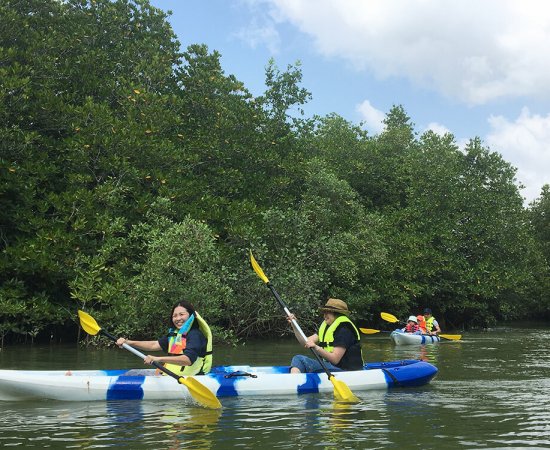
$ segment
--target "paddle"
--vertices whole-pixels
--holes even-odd
[[[347,385],[342,380],[337,380],[333,374],[328,369],[322,358],[319,355],[312,347],[310,349],[326,373],[334,388],[334,395],[337,400],[349,402],[359,402],[360,400],[355,396]],[[287,306],[268,279],[250,251],[250,260],[252,267],[255,272],[264,282],[270,290],[288,317],[290,318],[291,314]],[[295,319],[293,318],[291,321],[296,330],[297,330],[304,341],[308,339]]]
[[[190,377],[185,378],[176,374],[157,362],[153,361],[154,366],[187,387],[193,399],[203,406],[213,409],[217,409],[221,408],[221,404],[216,396],[205,386],[194,378]],[[78,313],[81,325],[85,332],[91,335],[101,334],[116,342],[117,338],[105,330],[101,329],[93,317],[79,309]],[[147,356],[125,343],[124,343],[122,347],[143,359]]]
[[[392,332],[390,331],[380,330],[364,328],[359,328],[359,329],[363,334],[367,334],[367,335],[379,333]]]
[[[383,312],[381,312],[381,316],[383,320],[393,323],[398,323],[396,322],[405,323],[405,322],[400,321],[398,318],[391,314]],[[444,339],[453,340],[460,340],[462,336],[463,335],[442,334],[440,334],[436,335]]]

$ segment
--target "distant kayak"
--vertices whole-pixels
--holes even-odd
[[[57,371],[0,370],[0,400],[6,401],[50,399],[68,401],[142,400],[175,400],[181,398],[191,398],[187,388],[170,377],[155,375],[154,369],[136,369],[132,370],[91,370]],[[267,366],[263,367],[241,366],[221,366],[213,368],[210,374],[192,376],[217,397],[240,396],[271,396],[329,392],[333,392],[334,386],[324,373],[289,374],[290,366]],[[417,360],[396,361],[365,364],[363,370],[334,373],[335,378],[344,382],[354,391],[421,386],[427,384],[437,374],[438,368],[426,362]]]
[[[438,335],[423,335],[408,333],[404,332],[400,330],[396,330],[390,333],[390,337],[396,345],[415,345],[430,344],[439,343],[441,339]]]

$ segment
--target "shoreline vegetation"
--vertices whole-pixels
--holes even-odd
[[[379,311],[389,311],[401,318],[430,306],[444,330],[490,327],[508,320],[550,320],[550,185],[542,186],[540,197],[525,207],[513,166],[474,136],[462,150],[451,133],[442,136],[429,131],[419,135],[403,107],[395,104],[386,115],[384,131],[374,136],[335,113],[322,117],[305,117],[301,108],[312,98],[302,83],[300,61],[280,71],[274,60],[266,61],[264,94],[254,97],[236,77],[223,71],[220,53],[199,43],[182,50],[165,14],[144,0],[26,0],[5,0],[0,8],[0,208],[0,345],[23,342],[74,341],[101,344],[80,331],[76,311],[82,308],[117,334],[140,338],[166,332],[169,307],[180,297],[192,302],[208,321],[219,343],[290,333],[276,306],[248,264],[249,250],[277,281],[278,291],[306,329],[316,328],[318,307],[329,297],[343,298],[363,325],[380,328]]]

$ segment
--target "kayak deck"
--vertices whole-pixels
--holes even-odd
[[[112,370],[40,371],[10,370],[0,370],[0,400],[7,401],[50,399],[69,401],[127,400],[170,400],[183,397],[191,398],[188,389],[169,376],[157,375],[154,369],[118,369]],[[263,395],[268,396],[331,392],[335,388],[325,373],[313,373],[289,374],[290,366],[259,366],[238,365],[234,366],[215,366],[209,374],[192,376],[218,397]],[[339,372],[333,372],[335,378],[347,384],[352,391],[418,386],[429,383],[437,373],[437,368],[427,362],[416,360],[404,360],[382,363],[366,363],[363,370]]]

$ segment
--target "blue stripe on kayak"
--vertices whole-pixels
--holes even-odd
[[[104,375],[109,376],[118,376],[122,375],[128,371],[127,369],[113,369],[111,370],[103,370],[101,371]]]
[[[220,375],[216,376],[220,386],[216,392],[216,396],[218,397],[239,396],[236,385],[237,381],[242,378],[237,376],[237,377],[226,378]],[[319,373],[307,373],[305,383],[297,386],[297,394],[315,393],[319,393],[319,385],[321,381]],[[281,371],[281,373],[288,373],[288,369],[287,371]]]
[[[239,377],[226,378],[223,376],[216,376],[216,378],[220,384],[220,386],[216,392],[216,396],[218,397],[235,396],[239,395],[236,389],[235,384]]]
[[[426,341],[425,336],[426,335],[421,335],[421,344],[425,344]]]
[[[273,366],[273,371],[276,373],[290,373],[291,366]]]
[[[297,394],[314,393],[319,393],[319,385],[321,382],[320,375],[317,373],[306,373],[306,381],[303,385],[298,385],[297,390]]]
[[[118,376],[115,382],[109,386],[106,397],[107,400],[139,400],[143,399],[144,393],[142,386],[145,379],[145,376]]]
[[[212,371],[207,375],[216,378],[220,385],[216,392],[216,396],[221,397],[225,397],[238,396],[237,383],[238,380],[242,380],[251,375],[260,376],[264,373],[289,373],[291,367],[287,366],[269,366],[256,368],[249,366],[217,366],[212,368]],[[249,369],[251,373],[248,372]]]
[[[261,366],[257,367],[241,365],[242,366],[215,366],[211,368],[210,374],[220,375],[218,374],[227,375],[234,373],[244,373],[249,372],[257,375],[261,374],[278,373],[290,373],[290,366]]]

